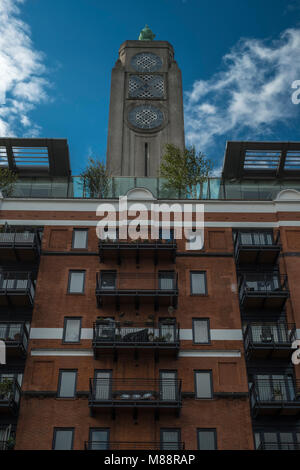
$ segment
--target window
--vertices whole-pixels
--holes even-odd
[[[63,342],[74,343],[78,342],[80,341],[81,329],[81,318],[69,318],[65,317],[64,322]]]
[[[73,370],[60,370],[59,374],[58,391],[58,397],[63,398],[70,398],[75,396],[76,386],[77,371]]]
[[[212,398],[212,375],[211,371],[195,371],[195,396],[196,398],[207,399]]]
[[[83,293],[84,291],[85,277],[85,271],[70,271],[69,274],[69,281],[68,292],[71,293]]]
[[[175,288],[175,273],[172,271],[164,271],[166,272],[160,271],[159,274],[159,289],[162,290],[171,290]]]
[[[73,233],[72,246],[73,249],[87,249],[88,243],[88,229],[74,229]]]
[[[180,450],[180,429],[161,429],[161,450]]]
[[[209,344],[210,342],[210,336],[209,319],[194,319],[192,320],[193,330],[193,342],[196,344]]]
[[[206,279],[206,272],[197,272],[195,271],[190,273],[191,291],[191,295],[200,294],[204,295],[207,294]]]
[[[216,450],[217,448],[216,429],[198,429],[197,431],[198,447],[199,450]]]
[[[94,429],[90,429],[89,446],[89,450],[107,450],[109,447],[109,429],[97,428],[92,428]]]
[[[73,448],[74,432],[74,428],[55,428],[54,430],[53,443],[53,449],[56,450],[72,450]]]
[[[160,371],[160,399],[163,400],[170,401],[174,401],[178,400],[178,394],[177,375],[177,371]]]
[[[109,290],[113,290],[116,289],[116,277],[117,275],[115,271],[110,271],[104,272],[106,271],[101,271],[101,289]]]
[[[108,400],[112,398],[112,371],[110,370],[96,370],[95,373],[94,377],[93,398],[96,400]]]

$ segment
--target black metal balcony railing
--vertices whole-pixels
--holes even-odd
[[[177,308],[178,286],[178,276],[176,272],[170,272],[154,274],[155,273],[123,273],[109,272],[105,271],[96,274],[96,295],[99,308],[102,306],[103,297],[110,297],[115,299],[117,304],[117,309],[119,309],[119,297],[134,297],[137,304],[139,297],[155,297],[155,307],[158,308],[158,299],[164,297],[169,299],[171,297],[174,307]]]
[[[116,346],[160,346],[165,347],[179,345],[179,325],[174,323],[166,324],[156,324],[147,325],[147,323],[128,323],[100,321],[95,323],[93,326],[93,341],[94,347],[109,344]]]
[[[281,249],[279,233],[278,231],[275,240],[272,232],[247,231],[241,231],[235,234],[235,239],[234,248],[236,263],[242,265],[272,265],[276,264]]]
[[[100,240],[98,245],[99,249],[100,262],[105,262],[105,254],[109,255],[110,259],[113,254],[117,255],[118,264],[121,264],[122,255],[133,253],[135,254],[137,264],[139,264],[140,257],[140,253],[153,253],[155,266],[158,262],[158,258],[166,254],[170,254],[172,262],[175,262],[176,256],[177,245],[176,241],[171,239],[167,240],[144,240],[140,239],[136,240],[121,240],[117,239],[115,240],[107,239],[105,240]]]
[[[16,379],[14,378],[8,378],[0,377],[0,410],[3,409],[12,412],[13,414],[17,414],[19,406],[21,394],[21,389]]]
[[[38,231],[32,232],[18,232],[14,231],[12,232],[6,232],[0,233],[0,260],[5,261],[24,261],[28,262],[33,261],[38,259],[40,254],[41,248],[41,235]]]
[[[102,378],[94,378],[90,380],[89,406],[116,406],[121,407],[126,406],[149,407],[153,406],[166,407],[177,407],[181,405],[181,380],[175,379],[151,379],[129,378],[120,379]]]
[[[0,322],[0,340],[5,341],[6,347],[6,355],[16,355],[19,353],[21,356],[26,354],[28,343],[29,335],[27,327],[24,322]]]
[[[4,305],[25,306],[32,306],[34,301],[35,291],[35,282],[32,277],[32,272],[0,272],[0,305]]]
[[[299,443],[295,442],[283,442],[273,443],[265,442],[261,442],[259,446],[258,445],[257,450],[300,450],[300,441]]]
[[[261,357],[265,355],[264,352],[269,356],[271,352],[275,356],[287,356],[291,354],[291,345],[297,337],[296,332],[296,325],[283,322],[274,323],[268,322],[260,322],[258,323],[252,323],[248,324],[244,333],[244,341],[246,353],[249,355],[255,355]]]
[[[85,441],[85,450],[184,450],[185,446],[184,442],[134,442],[116,441],[112,442],[102,441]]]
[[[282,378],[277,378],[255,379],[250,388],[250,401],[254,414],[265,413],[265,412],[270,413],[273,409],[276,413],[279,407],[284,410],[288,410],[288,414],[298,414],[300,411],[300,381],[296,380],[289,376]]]
[[[254,309],[265,309],[282,310],[289,295],[289,289],[286,275],[273,274],[267,273],[262,274],[256,273],[248,273],[243,276],[241,276],[239,286],[239,295],[241,306],[245,308]]]

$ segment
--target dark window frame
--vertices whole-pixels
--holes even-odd
[[[217,441],[217,429],[215,428],[197,428],[196,433],[197,431],[197,449],[200,450],[200,444],[199,433],[202,432],[213,432],[214,436],[214,442],[215,446],[214,450],[218,450]]]
[[[71,244],[72,250],[87,250],[88,248],[88,241],[89,229],[87,228],[75,228],[73,229],[72,238],[72,246]],[[80,232],[78,231],[84,232],[82,231],[86,232],[86,243],[85,247],[79,248],[74,247],[75,237],[76,232]]]
[[[81,270],[71,269],[73,270],[69,270],[68,277],[68,281],[67,294],[70,295],[84,295],[85,293],[86,272],[86,270]],[[71,281],[72,273],[84,273],[83,283],[81,292],[70,292]]]
[[[58,381],[57,390],[57,398],[63,399],[76,398],[77,386],[78,373],[78,369],[59,369]],[[62,375],[64,372],[68,372],[68,373],[72,372],[75,373],[74,393],[73,396],[62,396],[60,395],[61,389]]]
[[[208,295],[207,280],[207,271],[199,270],[191,270],[190,273],[190,296],[206,296]],[[204,274],[204,293],[193,293],[192,284],[192,275],[194,274]]]
[[[63,336],[62,341],[63,344],[79,344],[81,341],[82,320],[82,317],[71,317],[66,316],[65,318],[64,316]],[[66,331],[67,321],[69,320],[78,320],[80,321],[79,330],[79,337],[78,341],[70,341],[66,340]]]
[[[192,319],[192,330],[193,340],[193,344],[207,344],[205,345],[211,344],[210,324],[210,318],[194,317]],[[206,321],[207,323],[208,342],[201,342],[195,341],[195,330],[194,325],[195,321]]]
[[[195,370],[194,371],[194,383],[195,399],[198,400],[211,400],[214,398],[213,383],[213,377],[212,370],[205,369],[201,370],[202,369],[197,369]],[[196,379],[197,373],[208,373],[210,376],[210,382],[211,396],[209,397],[198,397],[197,394],[197,381]]]
[[[94,369],[93,384],[93,390],[95,385],[95,380],[97,380],[97,373],[109,373],[109,396],[112,397],[113,385],[113,369]]]
[[[107,432],[107,450],[109,450],[110,446],[110,428],[106,427],[90,427],[89,430],[89,446],[92,441],[93,443],[92,438],[92,432],[95,431],[99,431],[103,432],[103,431]],[[96,440],[95,442],[97,442]]]
[[[177,432],[178,438],[178,445],[180,445],[181,441],[181,428],[160,428],[160,449],[163,450],[163,447],[164,443],[162,438],[163,436],[163,432]]]
[[[56,435],[58,431],[72,431],[72,437],[71,448],[68,450],[73,450],[74,442],[75,427],[54,427],[53,430],[52,448],[52,450],[56,450],[55,447],[56,439]]]

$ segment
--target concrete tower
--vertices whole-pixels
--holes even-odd
[[[181,72],[175,60],[173,47],[166,41],[154,41],[154,35],[147,26],[142,31],[138,40],[125,41],[120,47],[119,57],[112,71],[107,153],[107,164],[109,172],[114,176],[135,176],[140,177],[149,176],[154,177],[158,176],[159,169],[163,148],[166,143],[171,143],[182,148],[184,147],[184,125]]]

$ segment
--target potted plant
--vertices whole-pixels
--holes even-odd
[[[278,386],[279,387],[274,387],[273,393],[274,395],[274,400],[278,401],[282,401],[283,399],[283,393],[280,387]]]
[[[4,380],[0,382],[0,399],[4,399],[8,397],[10,392],[12,391],[12,380],[10,379],[4,378]]]
[[[10,436],[7,441],[6,443],[7,449],[8,450],[13,450],[15,445],[15,438],[12,436]]]

